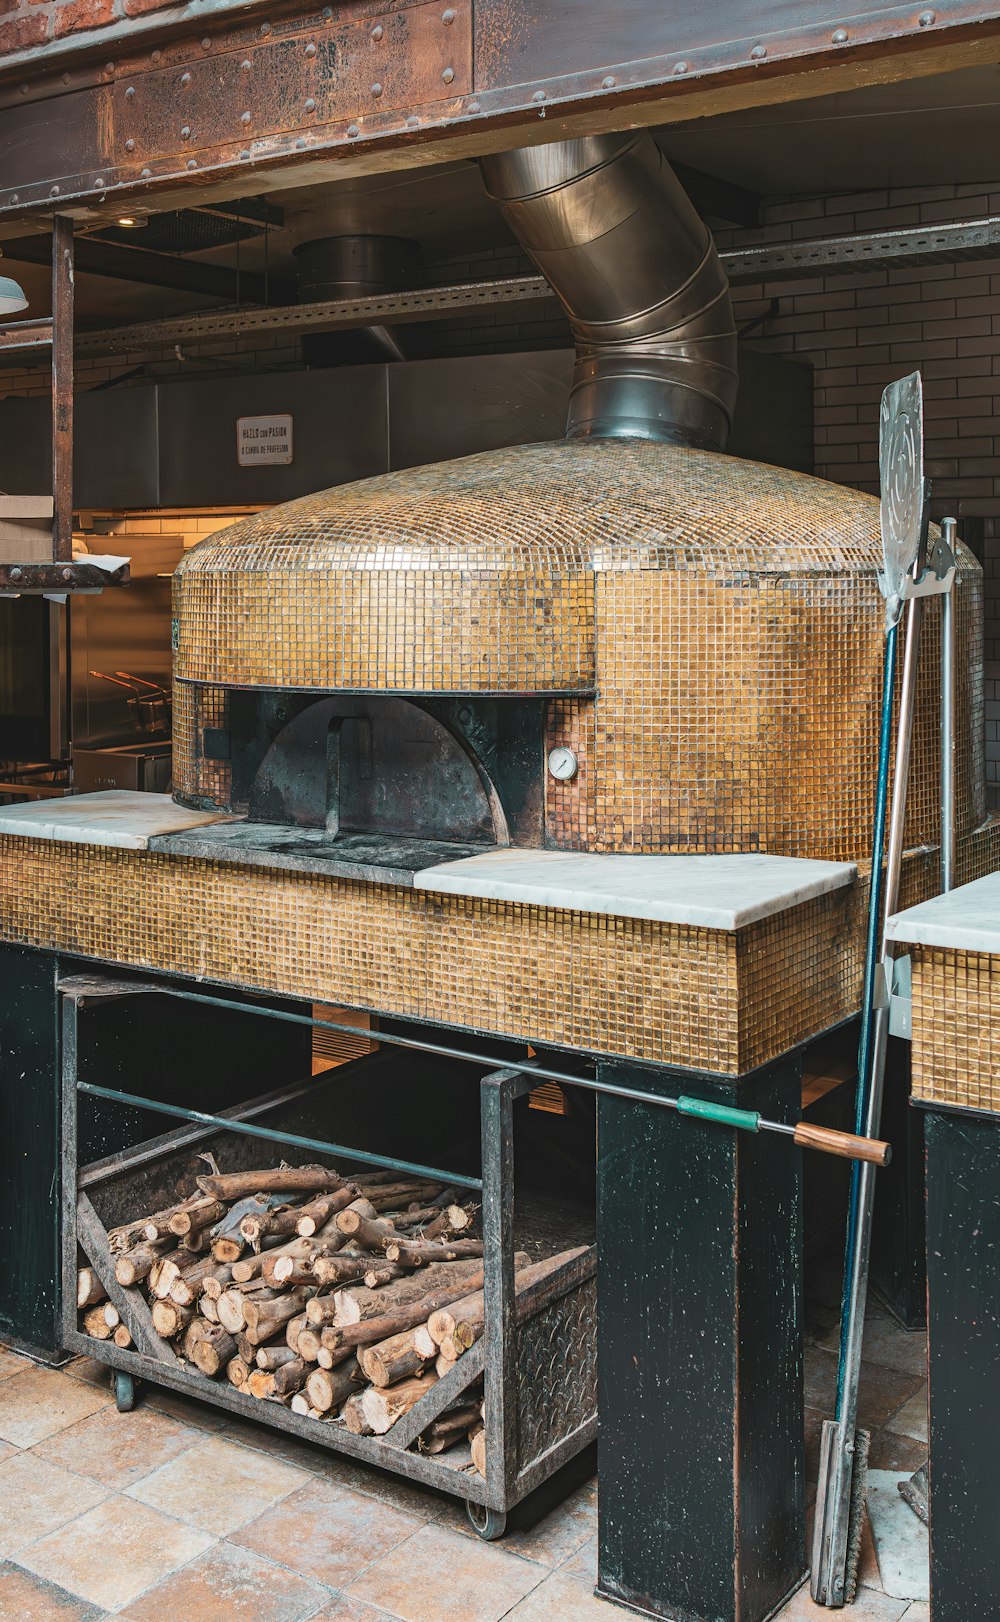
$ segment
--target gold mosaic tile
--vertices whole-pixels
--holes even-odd
[[[912,1040],[913,1090],[915,1097],[948,1105],[1000,1112],[1000,958],[990,955],[915,946],[910,949],[913,978],[913,1013]]]
[[[577,441],[513,448],[343,486],[270,510],[212,536],[188,554],[175,577],[178,644],[174,688],[195,684],[330,690],[549,694],[547,737],[575,748],[581,769],[569,783],[545,782],[545,838],[550,845],[600,851],[744,851],[853,860],[866,858],[873,799],[883,645],[883,607],[874,579],[881,553],[875,498],[787,471],[704,452],[637,441]],[[982,695],[982,576],[971,555],[963,551],[957,601],[959,644],[957,790],[960,830],[977,827],[985,815]],[[937,840],[938,658],[940,604],[927,611],[907,835],[911,847]],[[185,758],[198,740],[189,730],[175,740],[177,781],[188,784],[200,775]]]

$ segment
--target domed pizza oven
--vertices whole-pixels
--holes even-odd
[[[735,342],[727,286],[710,238],[648,134],[558,143],[483,161],[487,186],[568,309],[578,348],[566,440],[506,449],[337,487],[259,514],[211,537],[187,555],[176,577],[175,793],[182,802],[248,812],[251,818],[322,825],[334,841],[355,834],[398,841],[430,839],[458,854],[506,843],[608,852],[758,852],[839,859],[869,856],[883,640],[878,501],[813,478],[720,455],[735,397]],[[981,698],[982,572],[963,548],[958,581],[957,809],[960,835],[985,818]],[[938,840],[937,602],[927,611],[907,844]]]

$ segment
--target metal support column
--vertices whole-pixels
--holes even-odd
[[[54,560],[69,564],[72,560],[73,498],[74,277],[74,247],[73,220],[57,215],[53,221],[52,243],[52,483],[54,506]]]
[[[655,1616],[695,1622],[762,1622],[804,1577],[805,1555],[801,1284],[801,1157],[777,1141],[685,1120],[663,1109],[602,1094],[598,1107],[599,1379],[599,1467],[600,1501],[598,1592]],[[789,1122],[799,1119],[802,1064],[791,1057],[739,1081],[686,1075],[680,1090],[727,1105],[757,1109]],[[598,1079],[647,1091],[678,1089],[678,1079],[624,1064],[601,1064]]]

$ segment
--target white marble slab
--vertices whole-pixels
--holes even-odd
[[[537,850],[506,849],[418,870],[413,886],[428,891],[732,931],[852,882],[858,872],[854,864],[804,860],[757,854],[711,855],[609,855]]]
[[[897,914],[888,921],[887,932],[889,938],[899,942],[990,954],[1000,953],[1000,873],[993,873]]]
[[[169,795],[115,790],[24,803],[0,809],[0,833],[58,841],[145,850],[153,836],[184,831],[226,819],[215,813],[192,811],[177,805]]]
[[[901,1600],[929,1601],[930,1596],[929,1571],[929,1534],[927,1528],[899,1494],[899,1483],[907,1481],[909,1473],[870,1470],[868,1474],[867,1505],[871,1529],[877,1555],[882,1588],[885,1594]]]

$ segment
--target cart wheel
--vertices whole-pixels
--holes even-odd
[[[493,1541],[501,1538],[505,1533],[507,1522],[506,1514],[466,1500],[466,1513],[470,1524],[480,1538],[486,1541]]]
[[[117,1410],[122,1413],[131,1412],[135,1405],[136,1393],[134,1376],[126,1372],[116,1372],[114,1376],[114,1390]]]

